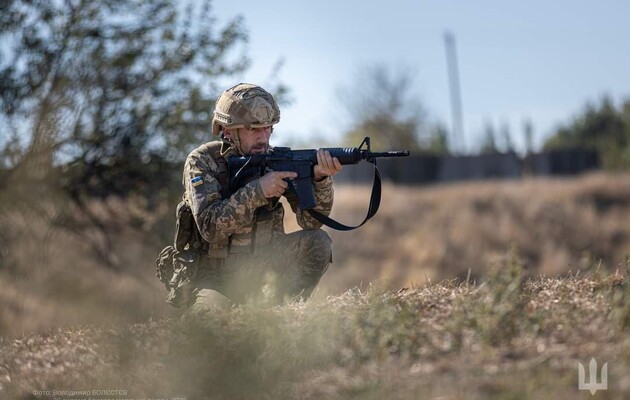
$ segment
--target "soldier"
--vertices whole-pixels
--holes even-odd
[[[275,277],[275,298],[308,298],[331,262],[333,244],[327,233],[320,229],[322,224],[299,208],[295,194],[287,190],[288,185],[285,180],[297,177],[295,172],[281,171],[269,172],[252,180],[234,192],[229,191],[227,180],[227,157],[231,155],[249,155],[266,153],[272,150],[269,141],[274,125],[280,121],[280,111],[272,95],[257,85],[241,83],[223,92],[216,102],[212,123],[212,133],[221,139],[204,144],[192,151],[186,160],[183,175],[184,192],[183,205],[189,207],[199,241],[186,245],[200,249],[202,256],[191,282],[193,297],[191,311],[201,311],[228,301],[240,303],[259,293],[268,271]],[[332,177],[342,169],[341,164],[326,151],[319,150],[317,155],[318,163],[314,168],[313,186],[317,202],[316,210],[325,215],[330,213],[333,202]],[[286,235],[283,225],[284,208],[277,199],[284,195],[297,217],[297,222],[303,230]]]

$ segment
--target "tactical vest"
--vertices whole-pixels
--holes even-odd
[[[211,244],[203,239],[193,218],[191,208],[184,193],[182,202],[177,205],[177,229],[175,239],[175,246],[177,250],[182,251],[187,248],[194,248],[211,259],[224,260],[231,255],[250,255],[256,253],[256,249],[269,244],[272,239],[274,214],[276,207],[282,207],[279,203],[272,207],[271,205],[260,207],[255,211],[252,229],[242,233],[235,233],[229,236],[226,240],[217,242]],[[229,189],[228,180],[228,167],[227,162],[221,154],[221,142],[211,142],[205,150],[209,152],[212,158],[217,164],[218,168],[216,177],[220,186],[220,194],[223,201],[232,195]]]

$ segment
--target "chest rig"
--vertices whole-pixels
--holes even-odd
[[[176,248],[183,250],[187,248],[193,248],[211,259],[224,260],[232,255],[241,256],[257,254],[257,249],[268,245],[271,241],[273,236],[274,218],[276,214],[282,223],[283,210],[280,204],[270,204],[257,208],[251,225],[241,227],[225,240],[210,244],[203,239],[194,220],[190,206],[185,197],[177,208],[177,231],[175,240]],[[234,193],[229,190],[228,180],[229,178],[227,161],[222,154],[222,142],[213,142],[205,149],[216,163],[218,169],[212,172],[221,187],[219,191],[222,201],[228,198]],[[251,176],[250,181],[259,178],[259,176]]]

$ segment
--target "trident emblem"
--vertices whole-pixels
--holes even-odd
[[[607,363],[604,363],[601,369],[601,382],[597,384],[597,363],[595,359],[591,358],[589,365],[589,380],[590,381],[586,382],[584,366],[578,361],[578,378],[579,390],[589,390],[593,396],[598,390],[608,390],[607,379]]]

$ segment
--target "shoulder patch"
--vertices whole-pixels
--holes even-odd
[[[193,187],[196,187],[202,184],[203,184],[203,180],[201,176],[197,176],[191,180]]]

